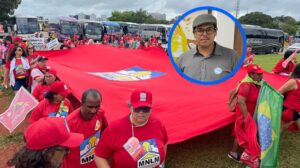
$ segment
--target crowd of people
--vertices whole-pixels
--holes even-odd
[[[38,55],[31,43],[26,43],[18,36],[13,37],[8,36],[0,40],[1,72],[2,85],[7,88],[11,87],[14,92],[18,91],[22,86],[30,91],[39,103],[32,112],[29,119],[30,125],[25,131],[24,136],[26,144],[7,164],[16,168],[31,167],[98,167],[104,168],[113,167],[163,167],[167,149],[168,139],[166,130],[162,122],[151,114],[153,103],[152,93],[144,89],[139,89],[132,92],[128,114],[119,120],[108,123],[105,116],[105,111],[101,108],[102,96],[97,89],[88,89],[82,95],[80,103],[71,101],[72,91],[65,82],[60,80],[57,71],[47,65],[48,58]],[[247,56],[244,62],[244,66],[247,70],[247,74],[237,87],[236,119],[233,131],[235,139],[233,147],[228,156],[236,161],[244,163],[254,168],[259,167],[260,149],[257,137],[257,126],[253,119],[254,112],[263,78],[263,71],[259,65],[253,63],[254,54],[251,53],[251,46],[247,46]],[[278,91],[285,97],[283,105],[282,122],[282,131],[286,129],[293,130],[300,130],[300,66],[294,58],[284,64],[282,63],[291,57],[294,52],[286,51],[283,58],[276,64],[272,71],[274,74],[291,76]],[[139,35],[128,35],[120,36],[104,35],[102,44],[123,48],[139,48],[156,46],[160,44],[155,37],[151,37],[147,45]],[[64,39],[61,49],[66,49],[85,44],[93,44],[93,40],[83,41],[75,37]],[[243,148],[243,153],[238,153],[238,148]]]

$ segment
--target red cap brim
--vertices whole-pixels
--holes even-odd
[[[59,144],[60,146],[69,147],[76,147],[78,146],[83,142],[84,138],[83,134],[77,133],[70,133],[70,135],[68,139],[63,142],[64,143]]]
[[[148,107],[152,108],[152,104],[145,102],[140,102],[132,104],[132,107],[135,108],[144,107]]]

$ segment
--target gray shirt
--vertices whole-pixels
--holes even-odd
[[[230,74],[237,65],[239,61],[239,58],[236,51],[228,48],[223,47],[215,43],[214,51],[213,52],[210,56],[206,57],[203,56],[199,53],[197,48],[190,49],[190,50],[180,55],[179,59],[177,63],[178,66],[181,71],[190,77],[197,80],[204,81],[212,81],[217,80]]]

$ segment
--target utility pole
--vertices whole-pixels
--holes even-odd
[[[238,19],[239,12],[240,8],[240,0],[236,0],[236,13],[235,17]]]

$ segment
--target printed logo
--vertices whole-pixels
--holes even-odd
[[[152,168],[158,166],[159,166],[160,162],[160,156],[158,148],[158,146],[155,139],[153,138],[154,139],[145,140],[147,141],[142,141],[141,144],[143,147],[145,151],[145,152],[140,158],[137,163],[137,167],[140,168]]]
[[[165,73],[161,72],[152,71],[141,68],[137,66],[134,66],[134,67],[127,69],[115,72],[88,72],[89,74],[97,76],[108,80],[123,81],[134,81],[151,79],[157,77],[159,77],[165,75]]]
[[[222,73],[224,71],[219,67],[217,67],[214,69],[214,73],[218,75]]]
[[[140,93],[140,101],[146,101],[146,93],[142,93],[144,92]]]
[[[99,131],[90,137],[84,140],[82,144],[80,146],[80,164],[86,164],[91,162],[94,161],[94,150],[99,141],[99,139],[101,132]]]

